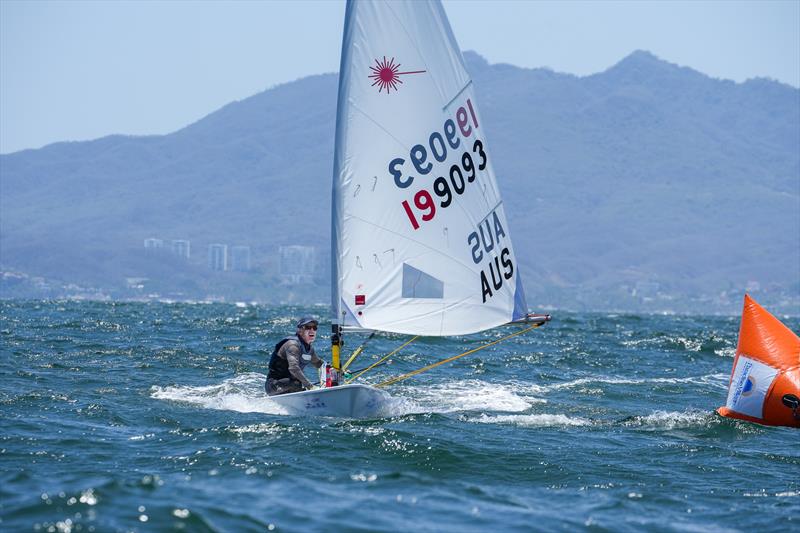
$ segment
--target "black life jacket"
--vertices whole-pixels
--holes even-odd
[[[269,363],[269,368],[268,379],[279,379],[288,378],[295,379],[290,373],[287,359],[278,355],[278,353],[282,346],[288,342],[295,342],[299,347],[302,354],[310,354],[310,346],[307,347],[295,334],[284,338],[276,344]],[[300,364],[301,368],[305,367],[306,361],[301,357]]]

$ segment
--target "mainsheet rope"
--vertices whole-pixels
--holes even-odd
[[[415,341],[420,336],[416,336],[411,339],[375,363],[369,366],[351,378],[345,381],[348,385],[350,383],[371,369],[377,366],[409,344]]]
[[[359,356],[364,349],[367,343],[377,334],[374,330],[367,338],[353,353],[347,361],[342,368],[342,372],[346,372],[351,363]]]
[[[460,354],[437,362],[419,369],[390,379],[373,386],[378,387],[383,387],[391,385],[429,370],[462,357],[476,352],[514,337],[525,333],[543,325],[545,323],[538,323],[494,341]]]

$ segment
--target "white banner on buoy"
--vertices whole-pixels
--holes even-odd
[[[726,405],[729,409],[742,414],[758,418],[763,418],[763,408],[766,395],[779,370],[743,355],[738,356],[729,388]]]

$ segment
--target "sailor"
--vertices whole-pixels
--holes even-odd
[[[315,367],[320,368],[325,362],[317,356],[312,345],[316,337],[318,322],[313,316],[305,316],[297,322],[295,335],[286,337],[276,344],[269,363],[269,371],[265,386],[268,396],[314,389],[314,385],[305,377],[303,369],[310,363]]]

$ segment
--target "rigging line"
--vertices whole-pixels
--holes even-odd
[[[414,336],[413,338],[406,342],[396,349],[381,359],[377,362],[369,366],[365,369],[360,372],[350,379],[345,382],[348,384],[352,382],[363,374],[382,363],[390,357],[401,350],[401,349],[415,341],[420,336]]]
[[[342,372],[345,372],[349,366],[363,350],[368,342],[375,336],[376,332],[374,330],[362,343],[353,353],[347,361],[342,368]]]
[[[520,335],[543,325],[541,324],[535,324],[525,329],[516,332],[499,339],[463,353],[446,359],[408,373],[389,379],[374,386],[377,387],[384,387],[393,384],[411,377],[441,365],[455,360],[459,358],[476,352],[511,338],[515,336]]]

